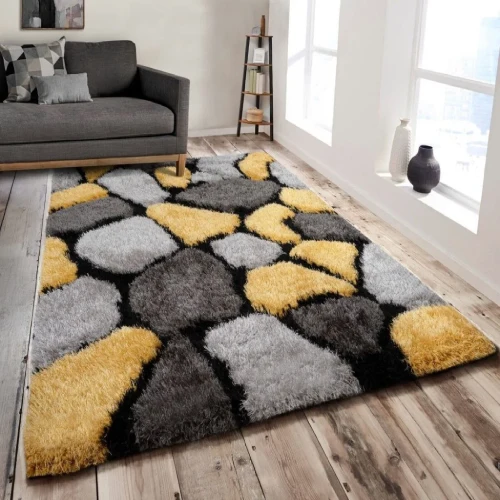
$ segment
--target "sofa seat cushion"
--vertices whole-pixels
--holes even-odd
[[[40,105],[32,103],[18,103],[0,104],[0,144],[16,144],[69,141],[78,141],[168,135],[174,132],[175,120],[173,112],[166,107],[146,100],[124,97],[113,97],[111,98],[96,98],[93,102],[55,105]]]

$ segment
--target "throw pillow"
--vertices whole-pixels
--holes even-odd
[[[66,39],[63,37],[58,41],[46,44],[15,46],[0,45],[0,52],[3,57],[8,90],[8,98],[3,102],[28,102],[32,100],[32,93],[36,88],[31,76],[40,76],[65,75],[66,71],[64,60],[65,43]]]
[[[39,104],[58,104],[67,103],[90,102],[92,101],[88,85],[87,72],[80,74],[61,75],[47,76],[33,76],[37,91]]]

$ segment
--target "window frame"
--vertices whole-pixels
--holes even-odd
[[[309,116],[310,110],[313,57],[315,53],[326,55],[334,58],[338,60],[338,38],[337,40],[337,49],[331,49],[314,44],[316,6],[316,0],[307,0],[306,35],[304,49],[295,54],[287,59],[287,79],[288,77],[288,69],[292,65],[304,57],[304,89],[302,105],[302,117],[299,122],[287,118],[287,120],[311,134],[318,139],[331,145],[332,141],[334,112],[335,106],[335,98],[334,101],[334,107],[332,111],[332,122],[329,129],[322,124],[314,122]],[[341,0],[339,3],[339,19],[340,15]],[[335,95],[336,84],[332,90]],[[328,140],[326,140],[326,134],[330,134]]]
[[[415,151],[416,130],[418,125],[417,117],[421,81],[425,80],[450,86],[457,88],[491,96],[495,95],[496,82],[492,84],[488,83],[426,69],[421,67],[424,46],[425,34],[428,6],[428,0],[418,0],[415,30],[415,37],[411,80],[408,106],[410,110],[411,123],[413,123],[412,146],[412,151]],[[441,181],[436,189],[454,198],[475,209],[479,209],[480,202],[463,192]]]

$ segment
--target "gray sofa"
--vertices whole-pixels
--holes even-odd
[[[0,170],[71,167],[175,161],[177,165],[177,175],[183,175],[186,158],[187,146],[189,99],[189,80],[167,73],[137,65],[135,43],[128,41],[111,41],[97,43],[67,42],[65,60],[68,74],[87,73],[92,103],[41,105],[34,103],[1,103],[8,96],[4,68],[0,63]]]

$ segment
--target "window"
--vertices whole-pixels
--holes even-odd
[[[441,184],[476,202],[480,202],[482,190],[500,46],[500,0],[457,1],[453,0],[421,0],[422,4],[420,39],[414,85],[414,107],[415,149],[422,144],[432,145],[441,167]]]
[[[340,0],[290,0],[289,42],[287,88],[286,119],[324,142],[331,145],[333,122],[338,33],[340,6]]]

